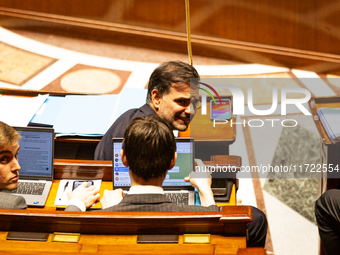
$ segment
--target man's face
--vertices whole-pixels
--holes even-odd
[[[13,145],[9,145],[4,148],[0,150],[0,190],[12,190],[17,188],[18,186],[19,173],[17,172],[20,170],[20,166],[18,162],[18,153],[20,148],[18,143],[17,142]]]
[[[154,90],[153,92],[153,103],[156,109],[156,112],[160,117],[165,119],[172,123],[173,129],[181,131],[185,131],[187,129],[191,119],[192,119],[196,112],[196,104],[199,100],[199,95],[197,86],[193,85],[190,88],[190,83],[187,84],[183,83],[173,83],[171,86],[170,91],[162,97],[159,96],[158,91]]]

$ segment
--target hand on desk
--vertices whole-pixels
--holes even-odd
[[[83,202],[84,203],[86,208],[88,208],[92,206],[100,197],[99,190],[94,186],[88,187],[88,183],[86,182],[84,182],[74,190],[72,192],[68,192],[67,195],[67,196],[69,200],[73,199],[77,199]]]
[[[102,209],[105,209],[112,206],[116,205],[120,203],[124,196],[123,191],[122,189],[110,190],[110,191],[106,189],[105,191],[104,189],[104,194],[101,200],[100,201]]]

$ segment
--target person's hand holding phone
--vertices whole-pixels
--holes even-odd
[[[86,182],[88,183],[88,187],[93,186],[94,185],[93,181],[75,181],[73,182],[73,186],[72,190],[74,190],[83,183]]]
[[[71,192],[69,192],[68,191],[67,196],[69,200],[73,199],[77,199],[84,203],[86,208],[88,208],[90,207],[100,198],[99,189],[92,185],[93,186],[89,187],[88,182],[83,182],[83,183]]]

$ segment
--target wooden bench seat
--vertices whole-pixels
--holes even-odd
[[[245,236],[246,232],[246,224],[252,220],[252,214],[251,207],[245,206],[227,206],[220,207],[220,211],[212,212],[178,212],[174,213],[166,212],[159,213],[153,212],[144,213],[138,212],[114,212],[110,213],[93,211],[83,212],[48,211],[42,210],[20,210],[0,209],[0,231],[30,231],[53,232],[59,231],[74,232],[78,232],[84,234],[124,234],[128,235],[135,234],[174,234],[197,233],[206,233],[223,235],[228,236]]]
[[[115,212],[110,213],[94,211],[82,212],[49,211],[41,210],[18,210],[0,209],[0,249],[0,253],[13,254],[59,254],[63,253],[70,254],[189,254],[236,254],[241,249],[246,249],[246,224],[252,220],[252,211],[250,206],[226,206],[220,207],[220,211],[212,212],[191,212],[171,213],[165,212],[161,213]],[[46,232],[50,234],[47,242],[23,241],[6,241],[7,231]],[[165,234],[174,234],[179,235],[179,244],[137,244],[137,236],[146,234],[160,235]],[[71,243],[51,242],[53,232],[61,232],[82,233],[78,243]],[[183,234],[211,234],[210,244],[183,244]],[[266,254],[264,253],[245,253],[247,249],[239,254]]]

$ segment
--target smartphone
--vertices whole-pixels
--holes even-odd
[[[215,103],[212,99],[210,102],[210,115],[212,120],[216,120],[218,119],[222,120],[227,119],[231,119],[231,100],[229,99],[221,99],[222,105],[221,105],[219,100],[217,101],[216,99],[216,105]]]
[[[93,181],[74,181],[73,186],[73,191],[75,189],[84,182],[88,182],[88,187],[92,186],[93,185]]]

